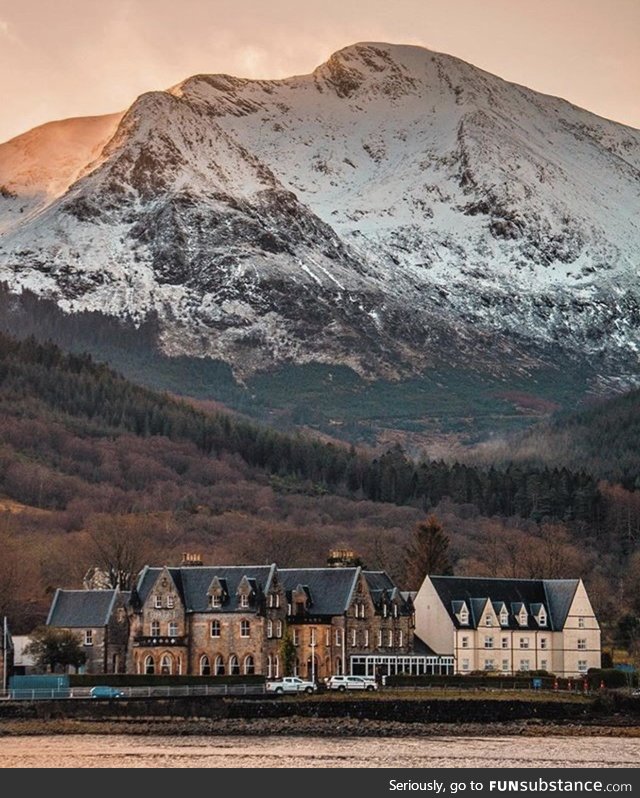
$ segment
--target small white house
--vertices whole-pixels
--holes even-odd
[[[415,634],[439,656],[454,656],[454,673],[462,674],[480,671],[514,674],[519,672],[546,671],[562,677],[578,677],[586,674],[589,669],[601,667],[600,628],[581,579],[546,580],[502,579],[443,576],[427,576],[415,597]]]

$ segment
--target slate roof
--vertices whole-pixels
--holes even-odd
[[[543,628],[558,631],[563,628],[574,596],[579,583],[578,579],[555,580],[500,579],[465,577],[431,576],[430,579],[437,593],[455,625],[464,628],[475,628],[480,620],[480,614],[488,599],[494,605],[504,603],[509,611],[509,624],[501,628],[524,629],[540,629],[534,617],[541,605],[545,607],[548,617],[547,625]],[[465,601],[470,613],[470,621],[468,625],[461,625],[456,616],[461,601]],[[514,615],[524,603],[528,616],[527,626],[521,627]]]
[[[167,569],[185,606],[186,612],[201,612],[210,610],[208,592],[210,585],[216,576],[227,591],[228,598],[215,612],[234,612],[241,609],[237,592],[240,582],[246,576],[257,595],[265,593],[269,591],[275,568],[274,564],[264,566],[204,566],[172,567]],[[146,567],[141,573],[136,587],[140,602],[144,603],[158,578],[164,569],[160,567]]]
[[[55,594],[46,623],[50,626],[65,628],[93,628],[106,626],[110,618],[118,591],[114,590],[66,590],[58,589]]]
[[[327,616],[343,614],[348,607],[355,588],[360,568],[326,568],[310,568],[278,569],[278,575],[280,582],[287,593],[295,589],[300,585],[307,589],[310,600],[308,611],[310,615],[323,615]]]

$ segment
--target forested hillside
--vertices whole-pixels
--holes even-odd
[[[208,562],[267,562],[276,559],[284,565],[322,565],[331,546],[352,546],[369,567],[388,569],[402,585],[405,578],[405,550],[415,523],[435,511],[449,535],[456,573],[525,576],[587,576],[604,618],[614,619],[633,606],[636,574],[640,567],[636,551],[638,535],[627,510],[636,495],[617,486],[599,485],[587,473],[544,467],[509,466],[502,469],[441,462],[414,463],[397,447],[378,457],[341,445],[274,431],[236,415],[198,410],[192,405],[135,385],[85,356],[65,354],[57,347],[0,335],[0,542],[0,614],[8,612],[16,629],[25,629],[43,616],[55,586],[79,587],[86,571],[125,547],[130,571],[146,562],[178,562],[183,551],[199,551]]]

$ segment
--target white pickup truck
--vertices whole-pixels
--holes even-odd
[[[294,676],[295,677],[284,677],[278,680],[266,682],[266,691],[278,694],[291,693],[300,693],[302,692],[310,694],[318,690],[317,686],[314,682],[302,679]]]

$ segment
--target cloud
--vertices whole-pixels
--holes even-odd
[[[5,20],[0,19],[0,36],[9,36],[9,26],[8,22],[4,21]]]

